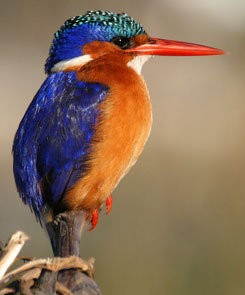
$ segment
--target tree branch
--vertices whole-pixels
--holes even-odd
[[[10,272],[5,274],[8,268],[14,261],[24,243],[29,238],[23,233],[15,234],[10,239],[8,245],[4,248],[0,257],[0,270],[2,273],[2,277],[0,280],[0,295],[7,294],[40,295],[71,295],[102,295],[95,281],[92,279],[94,275],[93,270],[94,259],[92,258],[86,261],[79,257],[81,233],[87,222],[86,215],[82,212],[65,212],[56,217],[54,221],[48,225],[49,235],[52,231],[52,244],[54,253],[56,257],[50,258],[33,260]],[[8,250],[10,244],[12,251]],[[12,255],[7,254],[12,252]],[[12,257],[7,259],[5,257]]]
[[[24,245],[25,243],[29,238],[24,232],[19,231],[15,233],[9,238],[9,239],[5,247],[2,249],[0,257],[0,281],[2,278],[7,270],[15,260],[16,257]]]

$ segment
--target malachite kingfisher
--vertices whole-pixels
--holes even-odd
[[[100,208],[106,203],[107,213],[111,210],[112,199],[111,194],[113,190],[134,164],[142,151],[150,132],[152,121],[151,105],[148,90],[141,74],[142,65],[153,55],[167,56],[221,55],[226,52],[214,48],[195,44],[149,37],[142,26],[125,13],[118,14],[100,11],[90,11],[85,14],[68,19],[55,34],[48,58],[45,65],[46,78],[27,110],[16,133],[13,146],[14,174],[18,191],[22,199],[31,209],[42,224],[44,207],[53,216],[66,211],[86,211],[87,220],[92,222],[92,229],[96,225]]]

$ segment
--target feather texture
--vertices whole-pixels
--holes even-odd
[[[60,72],[49,75],[34,98],[21,122],[16,134],[13,147],[14,165],[14,174],[18,190],[24,202],[28,204],[39,219],[45,201],[53,206],[58,204],[61,197],[74,183],[82,174],[86,169],[86,159],[88,158],[90,150],[90,143],[98,115],[98,107],[108,92],[108,87],[97,83],[85,83],[78,80],[75,72]]]

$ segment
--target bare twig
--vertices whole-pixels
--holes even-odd
[[[43,259],[38,259],[25,264],[4,276],[0,282],[0,288],[4,286],[14,279],[16,280],[19,277],[25,272],[35,268],[44,269],[54,272],[57,272],[61,270],[68,269],[79,269],[86,273],[91,277],[93,277],[93,265],[94,261],[93,258],[88,261],[86,261],[78,257],[74,256],[69,256],[71,257],[59,257]]]
[[[11,288],[6,288],[0,291],[0,295],[3,295],[13,293],[14,295],[15,291],[15,290]]]
[[[14,261],[16,257],[25,243],[29,238],[24,232],[18,231],[12,235],[6,245],[2,250],[0,258],[0,279],[3,277],[7,270],[11,265]]]
[[[73,293],[62,284],[58,282],[56,282],[56,291],[63,295],[72,295]]]
[[[23,295],[68,295],[72,294],[77,295],[102,295],[96,283],[93,279],[94,275],[93,269],[94,259],[92,258],[87,261],[83,260],[79,256],[81,232],[87,221],[84,214],[77,212],[67,213],[62,213],[54,222],[53,226],[55,243],[53,245],[54,252],[59,257],[43,259],[33,259],[25,256],[23,260],[32,260],[6,274],[7,270],[12,263],[17,260],[16,257],[24,244],[28,238],[24,233],[20,232],[12,235],[4,249],[0,251],[0,272],[2,275],[0,279],[0,295],[10,294]]]

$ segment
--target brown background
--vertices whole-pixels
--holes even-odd
[[[151,94],[154,121],[151,135],[142,156],[133,169],[113,193],[114,202],[111,214],[104,218],[104,210],[100,215],[100,222],[95,230],[84,234],[81,252],[84,258],[96,256],[96,279],[105,295],[137,294],[240,295],[245,293],[245,202],[244,198],[245,154],[245,98],[244,83],[245,65],[244,61],[245,41],[245,2],[241,0],[193,0],[111,1],[59,1],[53,0],[45,1],[9,0],[0,2],[0,49],[1,113],[0,118],[1,138],[0,155],[1,159],[0,240],[5,241],[10,234],[18,229],[25,231],[31,238],[22,251],[23,255],[42,257],[52,255],[48,240],[28,208],[23,205],[18,197],[13,180],[11,149],[12,141],[19,122],[31,100],[45,78],[43,67],[54,33],[67,18],[93,10],[101,9],[118,12],[126,12],[140,22],[151,36],[200,43],[224,49],[232,53],[225,56],[201,57],[154,57],[144,67],[143,73]]]

